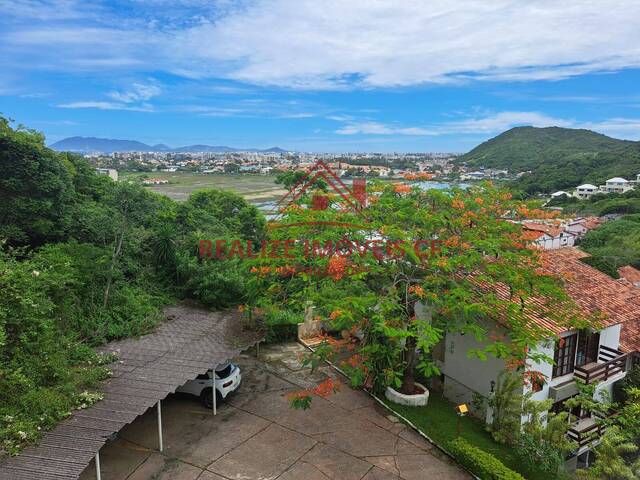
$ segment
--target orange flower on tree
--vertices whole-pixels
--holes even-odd
[[[347,265],[347,258],[335,255],[334,254],[329,261],[327,270],[330,276],[335,280],[340,280],[344,277]]]
[[[420,298],[424,298],[426,294],[425,293],[424,289],[419,285],[413,285],[408,288],[409,293],[413,294]]]
[[[400,183],[394,185],[394,191],[397,193],[401,194],[410,193],[411,191],[411,187],[407,185]]]
[[[452,203],[453,208],[460,210],[463,210],[465,207],[465,205],[463,201],[459,199],[454,199]]]
[[[340,317],[343,313],[341,310],[337,309],[330,313],[329,318],[332,320],[334,320]]]
[[[478,197],[476,197],[475,200],[474,200],[477,205],[482,205],[484,204],[484,200],[482,198]]]

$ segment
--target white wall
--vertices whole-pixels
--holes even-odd
[[[534,348],[530,350],[529,358],[527,360],[527,371],[537,371],[545,376],[545,383],[540,391],[533,394],[531,399],[538,400],[546,400],[549,395],[549,389],[550,385],[554,385],[561,382],[552,380],[553,367],[552,363],[542,361],[538,362],[534,362],[531,358],[531,354],[544,354],[553,361],[555,342],[550,340],[551,341],[541,342]],[[531,390],[530,387],[525,386],[525,392]]]
[[[600,331],[600,342],[599,346],[603,345],[614,349],[618,349],[619,345],[621,329],[622,325],[613,325],[605,328]]]
[[[471,391],[476,391],[487,398],[491,392],[491,380],[496,381],[499,374],[505,367],[504,361],[490,356],[484,361],[474,357],[470,358],[466,353],[471,349],[484,348],[487,344],[477,342],[472,334],[447,334],[445,338],[445,362],[442,370],[445,375],[444,393],[446,398],[457,403],[469,403],[472,399]]]

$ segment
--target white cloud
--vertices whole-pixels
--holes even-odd
[[[420,127],[400,127],[393,125],[388,125],[376,122],[354,122],[346,125],[336,131],[337,134],[344,135],[366,134],[367,135],[401,135],[422,136],[439,135],[435,131]]]
[[[494,80],[551,80],[596,71],[616,69],[640,65],[640,2],[633,0],[617,1],[614,9],[608,2],[571,0],[563,1],[494,0],[490,2],[435,0],[429,2],[356,0],[348,2],[337,0],[321,2],[314,0],[262,0],[209,24],[203,24],[178,35],[177,51],[218,62],[230,62],[227,73],[230,77],[247,82],[303,88],[338,88],[355,83],[363,87],[405,86],[431,82],[438,83],[473,79]]]
[[[598,122],[581,122],[574,119],[555,118],[538,112],[521,112],[507,111],[453,121],[423,126],[401,126],[370,121],[358,122],[349,122],[334,132],[341,135],[368,135],[397,136],[401,135],[422,136],[465,135],[494,135],[518,126],[581,128],[595,131],[618,138],[631,139],[640,139],[640,119],[626,118],[613,118]]]
[[[113,91],[108,94],[111,98],[119,102],[127,103],[133,103],[142,101],[146,101],[160,94],[162,90],[158,85],[152,84],[133,83],[133,84],[129,90],[123,92]]]
[[[87,109],[110,110],[121,110],[134,111],[149,112],[153,111],[153,107],[147,104],[143,104],[138,106],[134,106],[122,103],[101,101],[78,101],[56,105],[60,108],[75,109]]]
[[[406,86],[429,83],[501,80],[515,81],[554,80],[587,73],[640,67],[640,2],[636,0],[601,1],[595,0],[494,0],[487,2],[471,0],[417,2],[413,0],[326,0],[258,0],[251,2],[217,2],[215,13],[202,2],[182,2],[182,7],[187,8],[184,21],[163,22],[166,2],[138,3],[145,15],[118,18],[119,12],[114,9],[103,15],[100,7],[89,8],[72,1],[65,1],[62,14],[35,23],[27,21],[2,33],[1,54],[31,68],[98,70],[108,66],[142,72],[162,71],[193,78],[227,78],[255,84],[311,89],[368,88]],[[90,19],[88,26],[67,23],[77,13]],[[38,5],[53,3],[29,0],[30,9],[38,12]],[[19,13],[13,8],[8,12],[15,17]]]

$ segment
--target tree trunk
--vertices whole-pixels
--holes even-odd
[[[406,339],[405,350],[405,358],[406,364],[401,389],[401,393],[408,395],[411,395],[415,393],[415,376],[416,354],[416,341],[415,337],[409,337]]]
[[[114,270],[116,264],[122,248],[123,239],[124,235],[124,230],[118,239],[117,243],[114,247],[112,255],[112,259],[110,267],[108,274],[107,282],[104,293],[103,300],[103,307],[107,307],[109,298],[111,285],[113,280],[113,276]]]

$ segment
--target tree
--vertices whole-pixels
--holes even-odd
[[[638,480],[640,477],[640,462],[636,461],[633,465],[628,465],[625,461],[624,457],[629,454],[637,452],[639,447],[627,438],[618,426],[612,426],[604,434],[599,445],[595,449],[596,457],[596,461],[589,469],[583,470],[578,470],[577,474],[579,478],[591,480]]]
[[[30,245],[37,246],[46,242],[64,238],[68,230],[70,207],[74,198],[74,191],[70,174],[63,160],[64,156],[45,147],[43,134],[21,127],[12,129],[7,119],[0,117],[0,201],[0,238],[6,238],[11,245]]]
[[[302,181],[306,175],[306,172],[298,170],[294,171],[285,171],[277,174],[276,176],[275,183],[282,185],[287,189],[291,189]],[[328,189],[328,185],[322,178],[318,178],[315,183],[314,187],[318,189],[322,190],[326,192]]]
[[[516,358],[523,363],[528,348],[551,334],[529,321],[530,298],[545,296],[549,315],[563,325],[575,321],[567,305],[568,300],[555,280],[537,272],[537,254],[522,243],[520,226],[501,219],[508,211],[520,217],[530,214],[528,207],[512,200],[508,193],[488,185],[467,190],[425,191],[402,184],[393,185],[375,184],[370,188],[368,205],[356,212],[346,210],[342,198],[329,195],[328,209],[311,209],[309,196],[284,211],[280,228],[271,228],[271,240],[290,247],[286,255],[258,259],[254,270],[264,281],[265,302],[283,305],[300,312],[305,301],[312,300],[325,320],[336,329],[345,332],[361,332],[356,354],[352,356],[352,378],[360,379],[361,385],[380,390],[391,384],[405,393],[414,393],[413,383],[417,372],[427,377],[439,372],[428,354],[445,332],[462,332],[473,335],[479,340],[488,340],[489,326],[498,322],[507,327],[508,337],[487,342],[487,346],[470,352],[481,359],[490,354],[500,358]]]

